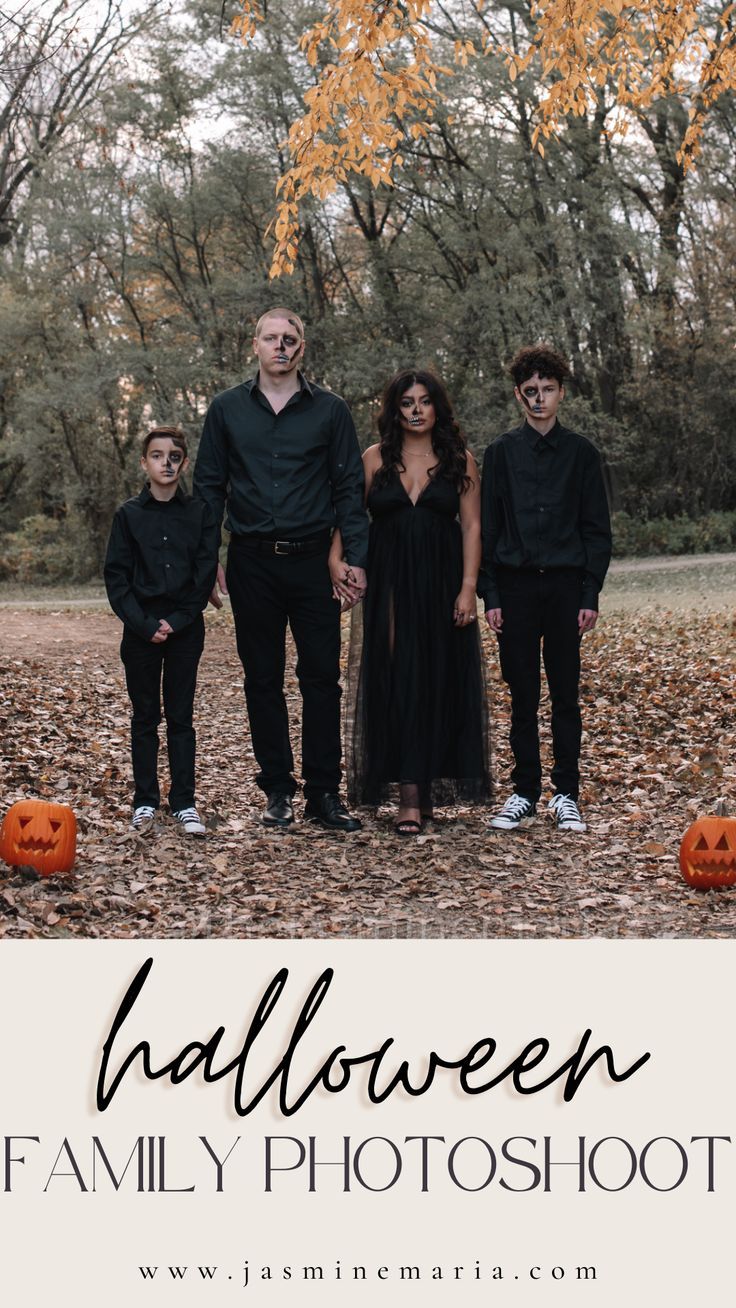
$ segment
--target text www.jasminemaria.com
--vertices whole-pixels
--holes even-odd
[[[343,1264],[340,1260],[327,1264],[295,1265],[256,1264],[247,1260],[239,1266],[227,1268],[217,1265],[147,1265],[138,1267],[138,1280],[150,1284],[229,1282],[242,1287],[292,1284],[302,1286],[309,1283],[374,1283],[442,1282],[449,1284],[488,1282],[592,1282],[598,1280],[598,1268],[591,1264],[531,1264],[521,1266],[484,1264],[479,1259],[465,1264]]]

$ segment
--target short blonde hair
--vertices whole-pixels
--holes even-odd
[[[256,324],[255,333],[256,338],[260,336],[264,324],[267,319],[274,317],[282,317],[287,319],[290,323],[298,332],[301,338],[304,339],[304,327],[301,318],[293,310],[283,307],[277,306],[268,310],[260,316]]]

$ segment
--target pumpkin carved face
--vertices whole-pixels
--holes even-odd
[[[76,820],[72,809],[65,805],[35,800],[24,800],[12,805],[4,817],[0,831],[0,856],[9,865],[30,865],[43,875],[68,872],[72,868],[76,853]]]
[[[707,889],[720,886],[728,886],[736,883],[736,818],[707,816],[698,819],[688,828],[682,840],[680,848],[680,865],[684,878],[690,885],[700,889]]]

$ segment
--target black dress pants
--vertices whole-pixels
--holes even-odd
[[[254,753],[260,770],[255,781],[265,793],[295,794],[296,786],[284,689],[286,625],[290,625],[297,651],[296,672],[303,702],[302,727],[302,771],[307,799],[338,790],[341,776],[340,705],[340,605],[333,597],[327,561],[329,539],[318,553],[279,554],[254,547],[253,543],[233,535],[228,549],[227,582],[234,616],[238,653],[244,669],[244,687]]]
[[[578,798],[581,719],[578,698],[580,667],[580,640],[577,617],[581,606],[582,574],[576,569],[535,570],[499,568],[497,574],[503,620],[502,629],[498,636],[501,670],[511,694],[511,721],[510,742],[515,762],[511,775],[515,792],[535,802],[540,798],[542,774],[538,727],[538,713],[541,689],[540,644],[551,701],[551,719],[554,765],[551,776],[555,791]]]
[[[131,736],[134,783],[134,808],[142,805],[159,806],[160,794],[157,774],[158,730],[161,719],[161,701],[162,689],[171,783],[168,799],[172,813],[194,805],[196,739],[193,724],[193,707],[198,665],[204,645],[204,621],[201,613],[193,623],[159,643],[143,639],[124,626],[120,653],[125,669],[127,687],[132,706]]]

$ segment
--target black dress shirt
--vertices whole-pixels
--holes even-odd
[[[591,441],[557,423],[545,436],[526,423],[503,434],[488,447],[484,456],[482,478],[483,557],[477,591],[484,601],[486,610],[501,607],[496,571],[499,566],[519,569],[578,568],[583,576],[581,607],[598,610],[598,598],[611,556],[610,516],[600,456]]]
[[[216,396],[207,411],[194,474],[194,493],[208,503],[220,524],[227,497],[226,527],[234,534],[289,540],[305,538],[339,526],[343,538],[346,561],[364,568],[367,555],[368,521],[364,505],[364,476],[357,437],[348,405],[338,396],[299,375],[300,388],[277,415],[253,378]]]
[[[186,495],[180,486],[170,501],[156,500],[147,485],[142,492],[119,507],[113,520],[104,569],[104,579],[111,607],[124,624],[139,636],[150,640],[157,630],[160,618],[164,618],[175,633],[189,625],[205,607],[215,579],[217,565],[219,529],[207,504]]]

